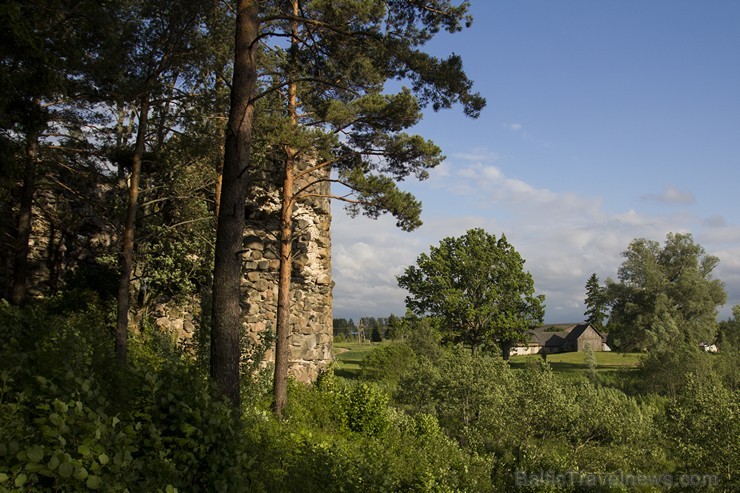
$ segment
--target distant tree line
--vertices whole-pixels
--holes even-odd
[[[333,333],[336,341],[349,340],[357,340],[373,342],[380,342],[384,340],[400,340],[408,336],[409,328],[408,321],[391,313],[388,317],[361,317],[356,325],[353,319],[337,318],[333,319]]]

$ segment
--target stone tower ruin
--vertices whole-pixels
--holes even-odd
[[[331,221],[328,174],[326,170],[318,170],[295,180],[295,190],[301,190],[308,186],[313,196],[299,200],[294,210],[293,264],[291,286],[291,309],[289,342],[290,350],[289,355],[290,375],[300,381],[312,381],[332,360],[332,294],[330,225]],[[275,329],[277,306],[279,261],[277,236],[281,206],[273,178],[266,172],[256,172],[246,208],[246,224],[243,259],[242,303],[243,327],[255,342],[260,332]],[[298,172],[303,171],[314,163],[302,160]],[[275,361],[272,349],[267,355],[267,361]]]
[[[312,381],[332,360],[332,294],[330,226],[331,221],[328,177],[327,171],[316,171],[297,180],[296,190],[315,182],[310,188],[312,197],[299,201],[294,210],[294,229],[290,345],[289,359],[291,376],[300,381]],[[275,330],[279,265],[277,235],[279,228],[280,203],[274,173],[257,169],[250,178],[252,185],[245,208],[246,226],[243,248],[242,297],[242,328],[256,342],[261,331]],[[115,231],[91,210],[80,216],[84,232],[62,232],[56,229],[43,210],[57,211],[57,201],[53,194],[46,193],[37,195],[36,203],[45,207],[34,206],[33,229],[29,262],[28,297],[40,297],[65,287],[64,279],[84,264],[95,266],[95,257],[117,254],[119,246]],[[197,294],[186,300],[154,299],[142,312],[160,329],[174,334],[180,344],[190,345],[202,320],[202,301]],[[6,261],[0,270],[0,286],[8,293],[13,265]],[[102,196],[113,192],[109,188],[99,187],[94,192]],[[274,361],[273,351],[268,351],[265,363]],[[141,322],[141,318],[132,315],[132,321]],[[64,261],[51,262],[57,256]],[[307,169],[309,162],[298,166]],[[140,283],[134,282],[134,291]]]

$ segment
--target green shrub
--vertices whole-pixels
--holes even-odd
[[[426,491],[490,491],[490,464],[486,459],[470,454],[446,437],[433,416],[422,414],[413,417],[387,406],[387,396],[378,386],[367,383],[332,382],[329,377],[315,386],[295,384],[290,387],[289,410],[285,424],[268,419],[257,424],[249,438],[257,441],[251,448],[259,451],[256,458],[252,491],[349,492]]]
[[[653,393],[674,398],[683,392],[689,374],[693,374],[703,378],[708,378],[713,372],[713,359],[714,355],[705,353],[698,348],[687,344],[677,343],[671,347],[663,350],[650,351],[641,361],[639,368],[630,374],[633,378],[627,381],[629,385],[626,389],[632,393],[645,394]]]
[[[403,319],[405,324],[411,327],[407,328],[408,336],[407,342],[419,359],[423,357],[433,361],[440,361],[444,355],[444,350],[442,346],[442,337],[439,331],[435,327],[433,319],[429,317],[418,318],[408,315]]]
[[[506,387],[510,376],[507,365],[499,358],[494,358],[484,355],[471,355],[469,351],[462,348],[458,348],[437,364],[423,358],[413,370],[400,381],[397,401],[406,409],[412,412],[422,412],[435,415],[447,433],[462,443],[469,443],[471,431],[480,420],[497,420],[500,414],[505,408],[504,400],[508,399]]]
[[[713,367],[715,372],[721,380],[725,387],[734,391],[740,391],[740,349],[732,348],[726,350],[722,350],[719,354],[706,355],[713,359]]]
[[[94,295],[73,293],[21,309],[3,305],[0,311],[0,354],[0,491],[77,491],[85,489],[109,491],[174,491],[226,491],[246,484],[250,458],[242,439],[244,426],[235,420],[228,404],[212,396],[204,377],[191,362],[163,339],[131,337],[131,361],[126,369],[114,364],[112,334],[106,328],[107,312],[99,307]]]
[[[392,389],[396,386],[403,375],[406,372],[413,366],[416,360],[416,355],[410,346],[404,342],[394,342],[384,344],[373,349],[361,362],[361,379],[384,383],[388,388]]]
[[[347,424],[350,430],[370,436],[379,436],[389,424],[388,407],[389,397],[381,388],[370,383],[361,382],[351,386],[344,393],[346,405]]]
[[[727,389],[715,378],[704,379],[693,375],[689,375],[684,389],[676,400],[668,403],[662,428],[670,443],[671,451],[679,462],[677,472],[689,474],[713,475],[717,483],[706,487],[705,491],[740,491],[740,478],[737,472],[737,467],[740,462],[740,445],[737,439],[740,434],[740,392]]]

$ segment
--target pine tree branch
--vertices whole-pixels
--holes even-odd
[[[361,31],[348,31],[331,24],[313,19],[310,19],[303,16],[295,16],[291,14],[285,14],[279,16],[277,15],[266,17],[261,20],[264,23],[283,20],[284,21],[294,21],[306,25],[316,27],[324,28],[332,32],[349,37],[365,34]]]
[[[302,77],[296,79],[284,81],[267,89],[254,97],[250,102],[253,104],[257,101],[275,92],[278,92],[293,83],[298,83],[307,82],[319,84],[334,88],[339,90],[348,92],[360,98],[360,93],[348,87],[339,85],[338,82],[331,82],[329,81],[311,77]]]
[[[296,174],[293,178],[298,179],[306,175],[323,168],[330,166],[340,160],[338,157],[334,159],[328,160],[314,166]]]
[[[354,200],[354,201],[347,198],[354,194],[357,191],[349,183],[336,179],[330,179],[319,179],[311,182],[296,191],[293,195],[296,200],[310,197],[331,198],[348,202],[369,205],[372,203],[366,201]],[[350,192],[343,196],[339,196],[331,194],[308,193],[304,194],[305,191],[320,183],[338,183],[350,189]]]
[[[349,199],[349,194],[344,196],[340,196],[332,194],[305,194],[299,197],[302,198],[307,198],[312,197],[333,199],[341,201],[347,203],[365,205],[372,206],[372,202],[364,200],[356,199]]]
[[[211,220],[214,218],[211,214],[207,216],[199,217],[198,218],[182,221],[174,224],[163,226],[164,230],[169,231],[185,225]],[[160,230],[141,236],[139,240],[141,242],[148,240],[153,237],[162,233],[163,231]],[[149,214],[151,215],[142,216],[141,220],[142,219],[154,216],[156,214]]]

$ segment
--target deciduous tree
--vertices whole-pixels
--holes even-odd
[[[523,339],[526,331],[542,321],[544,314],[544,295],[536,295],[532,276],[524,270],[524,260],[503,235],[499,239],[481,229],[472,229],[459,238],[450,237],[443,239],[437,247],[431,246],[429,254],[423,253],[417,258],[416,266],[410,266],[397,278],[400,286],[408,290],[410,294],[406,299],[407,307],[418,315],[432,315],[441,319],[441,329],[454,341],[469,345],[473,354],[481,347],[497,344],[502,350],[504,358],[508,358],[510,345]]]
[[[719,261],[717,257],[707,254],[701,246],[695,243],[691,234],[679,234],[669,233],[662,248],[658,242],[642,238],[634,240],[623,254],[625,259],[618,272],[618,281],[607,281],[607,296],[611,308],[608,326],[610,337],[620,350],[645,350],[657,344],[681,343],[696,347],[702,342],[714,342],[717,329],[717,311],[727,298],[722,282],[711,277]]]
[[[740,305],[734,305],[732,308],[732,317],[725,321],[719,322],[719,330],[717,340],[719,346],[722,351],[740,351]]]

